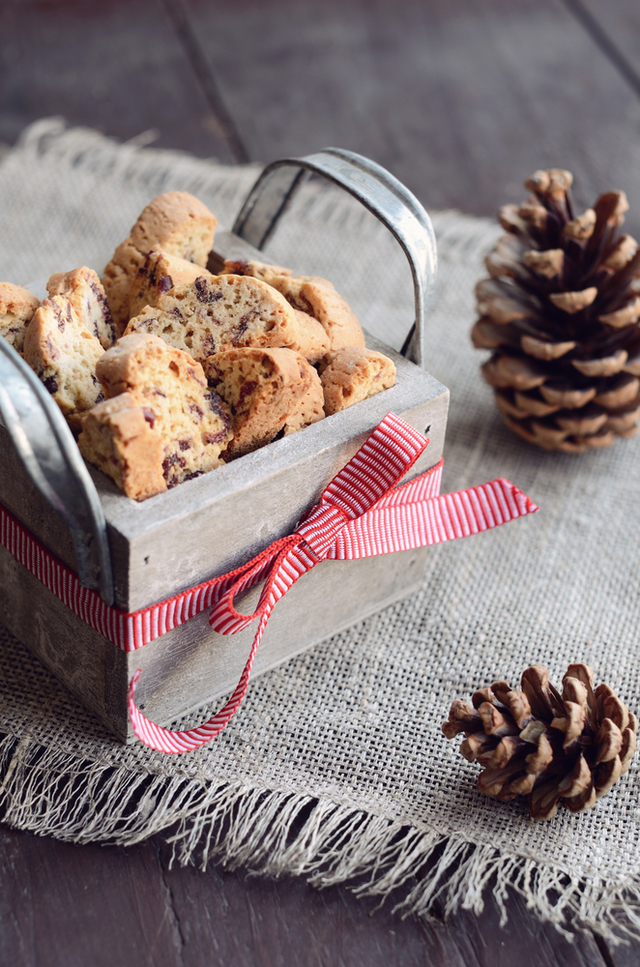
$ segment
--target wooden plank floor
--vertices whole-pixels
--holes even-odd
[[[640,233],[640,167],[637,163],[636,132],[640,123],[640,14],[635,0],[395,0],[234,0],[0,0],[0,140],[12,145],[27,123],[52,113],[122,140],[137,139],[230,163],[306,153],[333,143],[371,156],[403,180],[429,208],[457,207],[468,213],[491,215],[500,204],[523,197],[522,180],[538,166],[561,165],[575,171],[577,201],[585,205],[608,188],[625,188],[631,202],[628,230]],[[553,927],[540,924],[517,896],[509,900],[510,922],[502,930],[490,894],[482,918],[463,912],[443,922],[404,921],[339,887],[318,893],[296,879],[274,882],[219,870],[169,869],[166,849],[152,841],[129,850],[69,845],[0,827],[0,965],[35,967],[88,965],[208,967],[212,964],[255,965],[437,965],[463,967],[562,965],[566,967],[630,967],[640,962],[640,944],[614,948],[588,933],[569,943]]]

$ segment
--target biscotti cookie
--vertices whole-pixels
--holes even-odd
[[[107,265],[101,280],[107,296],[115,327],[118,335],[122,334],[130,317],[129,308],[129,295],[132,282],[144,260],[144,255],[137,250],[128,237],[117,247],[111,260]]]
[[[321,381],[323,389],[325,414],[329,416],[370,397],[394,385],[396,369],[394,364],[389,358],[378,352],[360,347],[350,347],[331,355],[321,372]]]
[[[351,346],[365,346],[365,340],[359,321],[347,303],[336,291],[331,283],[321,278],[280,276],[273,279],[271,284],[280,291],[295,308],[309,315],[319,323],[327,334],[332,352]]]
[[[329,341],[329,349],[334,352],[348,346],[365,346],[365,340],[359,321],[346,302],[336,291],[332,283],[320,277],[293,276],[291,270],[265,264],[257,261],[225,262],[225,274],[236,268],[238,274],[256,277],[266,281],[284,295],[292,306],[321,325]]]
[[[176,286],[194,282],[197,277],[211,277],[211,273],[200,266],[181,258],[167,254],[160,250],[152,250],[146,256],[132,282],[129,295],[129,309],[130,317],[134,317],[147,306],[155,307],[161,296]]]
[[[32,367],[56,402],[73,430],[79,430],[82,414],[91,408],[104,397],[95,372],[96,364],[103,355],[104,350],[98,339],[88,331],[78,317],[70,301],[62,296],[54,296],[45,300],[36,311],[26,331],[24,342],[24,354],[26,362]]]
[[[40,303],[39,299],[24,287],[3,281],[0,285],[0,333],[18,352],[22,354],[26,329]]]
[[[330,349],[330,339],[321,324],[314,318],[308,314],[292,307],[297,322],[298,332],[296,341],[291,347],[302,353],[311,364],[316,365],[326,356]]]
[[[110,405],[100,404],[86,416],[78,443],[84,456],[110,476],[127,495],[138,501],[221,465],[220,452],[232,438],[231,417],[225,405],[209,387],[202,368],[189,354],[169,346],[160,338],[144,334],[134,334],[122,338],[115,347],[104,354],[97,367],[97,375]]]
[[[297,314],[282,295],[265,282],[251,277],[223,275],[216,277],[200,277],[193,283],[176,287],[159,297],[157,307],[147,307],[129,322],[126,333],[146,332],[161,336],[167,343],[190,353],[196,360],[201,361],[214,354],[237,346],[278,347],[292,348],[306,356],[308,350],[314,360],[318,358],[319,346],[322,340],[314,329],[309,331],[301,325]]]
[[[47,290],[50,296],[62,296],[69,300],[79,319],[85,326],[100,342],[104,349],[110,348],[115,342],[116,334],[105,291],[96,272],[85,265],[72,271],[52,275],[47,282]]]
[[[321,383],[316,371],[300,354],[288,349],[237,348],[220,353],[206,360],[205,371],[210,385],[228,405],[232,415],[234,436],[224,455],[225,459],[234,458],[267,444],[280,434],[285,435],[295,432],[323,418],[323,397]]]
[[[139,251],[145,254],[152,249],[158,248],[170,255],[174,255],[204,267],[207,263],[213,240],[217,219],[202,202],[188,192],[172,191],[155,197],[145,208],[132,228],[130,236],[132,242]]]
[[[105,288],[118,334],[123,332],[130,317],[129,304],[129,294],[132,282],[147,253],[153,249],[160,249],[170,255],[174,255],[204,267],[207,262],[217,221],[211,212],[198,199],[186,192],[168,192],[153,199],[140,215],[128,238],[118,246],[111,261],[106,266],[102,282]]]
[[[123,393],[97,405],[85,415],[78,445],[85,459],[108,475],[126,495],[136,500],[141,500],[167,490],[162,468],[163,458],[163,441],[159,433],[154,432],[154,418],[134,394]]]

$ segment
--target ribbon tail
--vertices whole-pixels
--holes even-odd
[[[372,507],[403,478],[429,444],[429,440],[407,423],[392,413],[388,413],[353,457],[333,479],[323,492],[320,504],[331,504],[340,508],[351,518],[356,518]]]
[[[328,556],[332,559],[351,560],[428,546],[479,533],[535,512],[539,509],[528,496],[503,477],[491,482],[464,490],[425,499],[415,499],[411,481],[400,490],[404,501],[378,505],[359,518],[346,524],[338,536]],[[420,494],[417,478],[415,494]]]
[[[205,745],[223,730],[241,703],[246,693],[253,663],[271,611],[266,609],[262,614],[249,656],[235,690],[225,705],[210,720],[195,728],[181,731],[168,729],[158,725],[145,716],[135,704],[134,694],[141,670],[136,671],[129,685],[128,698],[129,717],[136,737],[146,746],[158,752],[173,754],[179,754],[194,750]]]

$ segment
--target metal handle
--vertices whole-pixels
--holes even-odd
[[[36,375],[5,340],[0,337],[0,413],[17,452],[33,484],[69,527],[73,543],[79,579],[84,586],[97,589],[105,602],[111,606],[114,599],[113,579],[105,518],[97,492],[66,421]]]
[[[300,158],[278,160],[265,168],[247,198],[234,224],[233,232],[258,249],[263,248],[308,172],[320,175],[352,194],[384,224],[397,240],[407,256],[413,279],[415,304],[415,321],[402,348],[402,353],[424,370],[427,366],[424,334],[426,309],[433,291],[437,267],[437,252],[434,232],[429,216],[415,196],[385,169],[366,158],[352,152],[335,148],[326,148],[320,152]]]

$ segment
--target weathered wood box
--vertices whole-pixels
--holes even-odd
[[[368,344],[392,356],[397,366],[397,385],[383,393],[227,465],[139,504],[125,497],[102,473],[89,469],[105,517],[114,583],[114,605],[130,613],[235,568],[291,530],[388,411],[396,414],[430,437],[430,445],[411,472],[411,477],[437,464],[442,455],[448,406],[448,390],[412,361],[371,339]],[[162,726],[234,689],[255,633],[253,626],[231,637],[211,631],[207,611],[133,653],[125,653],[82,621],[6,550],[0,546],[0,619],[121,740],[131,739],[126,702],[128,683],[137,668],[143,669],[135,699],[146,715]],[[325,561],[300,579],[273,611],[254,665],[255,676],[411,592],[420,586],[427,548],[355,561]],[[32,483],[5,427],[0,425],[0,502],[52,553],[74,570],[77,561],[69,528]],[[419,317],[423,312],[434,254],[432,239],[423,240],[425,253],[416,290]],[[333,167],[337,162],[353,170],[353,157],[337,151],[333,159],[327,155],[312,156]],[[264,202],[265,191],[274,194],[273,180],[251,197],[242,214]],[[358,159],[357,179],[381,177],[377,167]],[[406,223],[407,205],[392,178],[382,186],[393,192]],[[274,176],[289,175],[288,198],[295,187],[290,166],[281,163]],[[371,200],[369,184],[367,202],[374,211],[389,199]],[[314,169],[315,160],[301,159],[295,176],[304,166]],[[243,244],[231,238],[223,254],[238,255],[227,248]],[[344,186],[346,174],[335,175],[323,173]],[[418,261],[408,241],[410,260]],[[247,611],[256,593],[242,606]]]

